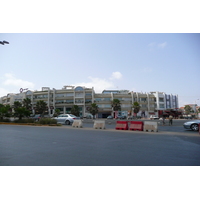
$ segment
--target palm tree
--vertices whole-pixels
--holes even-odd
[[[53,116],[56,117],[60,114],[60,109],[55,109],[55,112]]]
[[[121,109],[121,103],[119,99],[113,99],[113,101],[111,101],[111,106],[112,106],[114,111],[120,111]]]
[[[43,116],[44,116],[44,114],[47,108],[47,103],[42,100],[39,100],[38,102],[37,100],[36,107],[37,112]]]
[[[96,103],[92,103],[90,107],[89,108],[89,112],[93,115],[93,119],[94,117],[98,112],[98,105]]]
[[[24,107],[28,110],[32,109],[31,108],[31,99],[27,98],[25,98],[22,103],[23,104],[23,108]]]
[[[113,101],[111,101],[111,105],[113,109],[113,111],[121,111],[121,103],[119,99],[113,99]],[[114,117],[116,117],[117,116],[115,112],[114,113]]]
[[[133,108],[134,115],[136,116],[139,111],[141,107],[138,102],[134,102],[132,106]]]
[[[74,105],[71,109],[71,114],[76,115],[74,116],[79,116],[80,115],[80,111],[78,106],[76,105]]]

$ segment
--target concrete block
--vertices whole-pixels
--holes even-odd
[[[98,129],[105,129],[105,121],[102,121],[96,120],[95,119],[93,128]]]
[[[72,127],[82,128],[83,126],[82,120],[74,120],[73,125],[72,123]]]
[[[158,132],[158,124],[159,123],[155,122],[144,121],[144,126],[143,130],[146,131],[151,131],[149,132],[155,131],[153,132]]]

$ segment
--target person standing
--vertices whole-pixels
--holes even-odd
[[[164,126],[165,124],[165,117],[163,115],[162,120]]]
[[[169,117],[169,125],[172,125],[173,123],[173,116],[171,114]]]

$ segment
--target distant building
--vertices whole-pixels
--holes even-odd
[[[41,91],[31,91],[29,90],[21,93],[15,94],[8,94],[5,96],[0,98],[0,103],[6,105],[8,104],[12,106],[16,100],[22,102],[25,97],[31,99],[32,105],[32,113],[35,113],[36,103],[39,100],[44,100],[47,104],[47,109],[46,113],[51,116],[55,113],[55,109],[59,109],[61,113],[70,113],[73,105],[78,105],[80,110],[80,115],[85,116],[89,111],[89,107],[92,103],[96,103],[99,108],[98,118],[105,118],[109,115],[113,115],[113,110],[110,102],[114,99],[119,99],[121,103],[121,111],[118,112],[119,115],[133,115],[133,111],[132,106],[134,102],[138,102],[140,104],[141,108],[137,116],[148,117],[151,115],[161,116],[164,115],[168,116],[170,112],[174,112],[174,115],[177,114],[178,104],[178,95],[167,94],[163,92],[140,93],[127,90],[105,90],[101,93],[95,93],[94,88],[89,88],[82,86],[74,87],[76,86],[65,86],[61,89],[51,89],[48,87],[42,87]]]

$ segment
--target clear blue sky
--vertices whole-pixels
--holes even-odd
[[[104,89],[125,89],[137,92],[147,92],[156,91],[165,92],[169,94],[178,94],[179,98],[180,106],[190,103],[195,103],[200,104],[200,88],[200,34],[165,34],[159,33],[155,34],[151,33],[147,34],[133,33],[104,33],[100,34],[94,33],[86,34],[88,33],[36,33],[8,34],[4,33],[0,35],[0,40],[6,40],[11,43],[8,45],[0,45],[0,67],[1,71],[0,78],[0,96],[8,95],[6,93],[17,93],[21,87],[39,91],[43,87],[47,87],[59,89],[66,85],[81,85],[91,87],[93,86],[96,92],[100,92]]]

